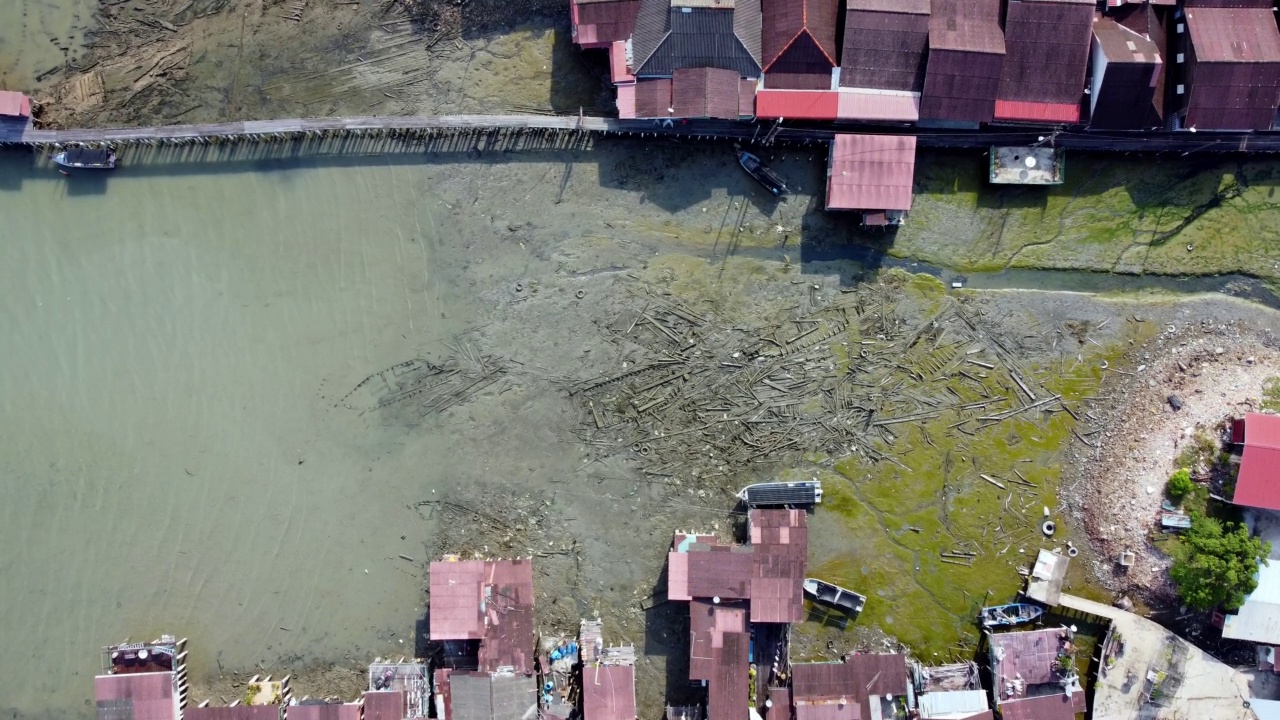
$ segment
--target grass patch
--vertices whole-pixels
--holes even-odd
[[[1264,382],[1261,403],[1262,410],[1274,412],[1280,412],[1280,377],[1269,377]]]

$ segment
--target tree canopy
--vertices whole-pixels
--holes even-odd
[[[1220,606],[1228,610],[1240,608],[1246,596],[1257,587],[1255,576],[1259,561],[1264,561],[1270,552],[1270,543],[1251,537],[1246,527],[1235,523],[1224,524],[1213,518],[1196,515],[1188,532],[1183,535],[1179,546],[1176,550],[1171,575],[1181,598],[1188,606],[1200,610],[1208,610]]]

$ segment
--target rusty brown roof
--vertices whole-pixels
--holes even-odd
[[[744,599],[750,597],[750,580],[752,573],[752,548],[739,546],[706,545],[699,543],[690,546],[688,554],[688,594],[694,598]]]
[[[855,654],[847,657],[844,663],[816,664],[794,664],[792,670],[793,685],[792,695],[796,710],[796,720],[806,717],[810,720],[845,720],[874,717],[869,704],[871,697],[877,700],[886,695],[902,696],[906,694],[907,686],[906,657],[900,654]]]
[[[1009,0],[1004,33],[1006,52],[998,95],[999,100],[1057,104],[1080,104],[1082,97],[1091,42],[1094,7],[1093,1]]]
[[[792,665],[792,700],[797,705],[845,698],[853,700],[859,679],[853,666],[842,663],[798,663]]]
[[[933,0],[929,26],[929,48],[931,53],[937,50],[952,50],[1003,55],[1005,51],[1004,34],[1000,26],[1000,0]]]
[[[676,69],[672,79],[672,107],[676,118],[702,118],[739,119],[739,75],[734,71],[709,68]]]
[[[1048,629],[991,634],[990,639],[993,681],[1001,688],[1019,678],[1025,687],[1057,682],[1059,677],[1054,665],[1063,647],[1068,643],[1068,630],[1061,628],[1046,628]]]
[[[493,672],[509,666],[519,673],[529,674],[534,671],[534,592],[531,559],[490,561],[486,563],[485,630],[479,653],[479,670]]]
[[[848,0],[847,7],[851,9],[870,11],[903,13],[928,15],[931,11],[931,0]]]
[[[721,647],[715,649],[714,673],[708,682],[707,720],[742,720],[750,703],[749,652],[749,636],[747,632],[725,633]]]
[[[429,610],[430,640],[474,640],[483,637],[484,618],[482,610],[483,583],[485,572],[485,561],[443,561],[431,562],[429,578],[430,603]]]
[[[844,44],[841,60],[840,87],[920,92],[924,85],[925,55],[929,31],[929,15],[900,11],[858,10],[851,4],[845,15]]]
[[[1070,699],[1064,694],[1057,694],[1001,703],[1000,710],[1002,720],[1074,720],[1077,715]]]
[[[828,172],[826,207],[830,209],[865,210],[909,210],[912,203],[916,137],[910,136],[874,135],[838,133],[831,144]]]
[[[574,2],[572,7],[575,24],[576,41],[581,44],[596,44],[628,40],[634,32],[639,5],[639,0],[607,0],[602,2]]]
[[[691,680],[710,680],[715,674],[716,654],[722,646],[727,635],[747,632],[747,608],[741,603],[722,602],[718,604],[702,600],[695,600],[690,603],[690,668],[689,675]]]
[[[1093,25],[1093,34],[1109,65],[1113,63],[1159,64],[1161,60],[1159,49],[1154,41],[1148,37],[1121,25],[1109,17],[1097,17]]]
[[[887,695],[901,696],[907,694],[907,679],[906,656],[901,654],[860,653],[847,656],[846,661],[858,678],[858,696],[860,700],[870,697],[881,697]]]
[[[361,706],[356,703],[312,703],[304,702],[297,705],[293,705],[288,708],[288,720],[361,720]]]
[[[803,72],[792,67],[801,64],[805,66],[825,64],[827,72],[836,65],[837,52],[836,39],[839,10],[839,0],[762,0],[762,38],[763,68],[769,72],[777,62],[782,64],[778,71],[791,73]]]
[[[281,707],[276,705],[238,705],[236,706],[221,706],[189,707],[183,711],[183,720],[280,720],[281,714]]]
[[[754,550],[750,588],[752,622],[776,622],[783,623],[802,622],[804,618],[802,588],[807,559],[808,541],[807,514],[802,510],[781,510],[752,508],[749,513],[749,538]]]
[[[767,698],[771,703],[767,715],[768,720],[791,720],[792,711],[790,689],[785,687],[769,686],[767,692]]]
[[[1280,62],[1280,33],[1277,29],[1273,13],[1268,9],[1188,8],[1186,12],[1187,26],[1197,63],[1215,62],[1234,63],[1249,63]]]
[[[637,81],[635,85],[635,117],[640,118],[647,118],[668,117],[672,116],[672,80],[668,78],[642,79]]]
[[[635,690],[635,667],[628,665],[596,665],[583,668],[583,720],[635,720],[637,713]]]
[[[367,691],[363,693],[364,715],[364,720],[404,720],[407,706],[404,691]]]
[[[172,720],[176,718],[177,706],[173,693],[174,676],[172,672],[158,672],[96,676],[94,682],[98,720]]]

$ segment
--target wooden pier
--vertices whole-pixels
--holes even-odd
[[[293,119],[125,128],[42,130],[23,124],[0,122],[0,145],[23,145],[43,150],[73,143],[109,144],[115,147],[137,145],[197,145],[284,141],[325,138],[377,138],[401,140],[400,147],[386,151],[406,151],[422,140],[456,136],[486,136],[558,138],[560,147],[573,144],[564,138],[605,136],[660,137],[702,140],[732,140],[755,144],[827,144],[837,132],[916,135],[918,148],[987,149],[992,146],[1020,145],[1029,146],[1047,145],[1066,149],[1105,152],[1168,153],[1231,153],[1246,154],[1280,152],[1280,132],[1110,132],[1014,127],[965,130],[899,127],[880,125],[834,125],[830,123],[799,123],[788,125],[760,122],[717,120],[629,120],[579,115],[457,115],[449,116],[391,116]]]

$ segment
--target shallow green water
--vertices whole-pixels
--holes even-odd
[[[0,3],[0,89],[33,91],[38,77],[50,70],[78,57],[85,30],[89,27],[98,4],[97,0],[9,0]]]
[[[191,637],[192,675],[227,669],[377,654],[411,654],[413,622],[422,615],[422,571],[397,558],[400,552],[421,558],[426,523],[408,506],[441,483],[443,451],[430,434],[391,427],[334,403],[370,373],[433,351],[468,322],[460,301],[433,269],[433,249],[455,234],[429,193],[426,167],[415,165],[298,162],[260,165],[255,172],[148,173],[124,168],[108,177],[64,178],[18,151],[0,153],[0,434],[5,438],[0,464],[0,604],[8,652],[0,662],[0,715],[86,717],[101,645],[170,631]]]

